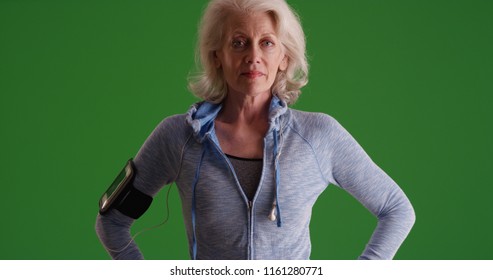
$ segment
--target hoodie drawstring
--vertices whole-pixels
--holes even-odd
[[[192,219],[193,239],[192,238],[193,245],[192,243],[193,256],[192,254],[193,260],[197,260],[197,250],[196,229],[196,198],[195,196],[196,192],[196,188],[200,174],[200,170],[206,150],[204,146],[201,156],[195,175],[194,180],[192,187],[192,214],[191,212]]]
[[[277,227],[281,227],[282,222],[281,217],[281,212],[279,202],[279,195],[280,175],[279,160],[280,152],[278,146],[278,133],[276,129],[273,130],[274,145],[273,150],[275,173],[275,201],[274,203],[276,208],[277,216]]]

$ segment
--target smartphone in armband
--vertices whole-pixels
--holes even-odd
[[[134,167],[131,159],[130,159],[118,175],[110,186],[102,196],[99,202],[100,213],[103,214],[108,211],[111,207],[116,205],[121,202],[124,197],[128,192],[131,185],[130,183],[133,178],[134,174]]]
[[[110,186],[102,196],[99,202],[99,211],[103,216],[109,209],[114,208],[123,214],[134,219],[138,219],[143,214],[147,211],[152,202],[153,198],[139,190],[133,185],[133,181],[136,174],[136,171],[131,158]]]

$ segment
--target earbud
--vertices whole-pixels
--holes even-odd
[[[275,221],[276,219],[276,203],[274,202],[272,206],[272,209],[268,217],[270,221]]]

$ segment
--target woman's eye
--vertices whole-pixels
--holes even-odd
[[[274,44],[272,41],[267,40],[262,42],[263,46],[267,47],[271,47],[275,45]]]
[[[232,43],[233,48],[241,48],[245,47],[246,43],[245,41],[241,40],[233,40]]]

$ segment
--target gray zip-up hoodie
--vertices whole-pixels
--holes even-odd
[[[326,114],[304,112],[288,108],[286,104],[276,97],[272,97],[269,119],[270,127],[264,139],[263,169],[257,192],[252,201],[248,200],[241,187],[230,162],[221,149],[214,128],[214,120],[221,108],[220,104],[203,102],[193,105],[187,114],[168,117],[161,122],[142,146],[134,161],[138,173],[133,184],[143,192],[153,196],[165,185],[173,182],[177,185],[182,203],[182,211],[188,237],[191,258],[200,259],[309,259],[311,248],[309,226],[312,208],[317,198],[330,183],[345,189],[378,218],[378,225],[359,259],[391,259],[408,234],[415,220],[414,211],[409,201],[398,185],[375,164],[345,129],[335,120]],[[122,248],[131,241],[129,230],[133,220],[112,209],[106,216],[98,216],[96,227],[99,237],[114,259],[141,259],[142,255],[135,243],[118,252]],[[269,216],[274,211],[277,220],[272,221]]]

